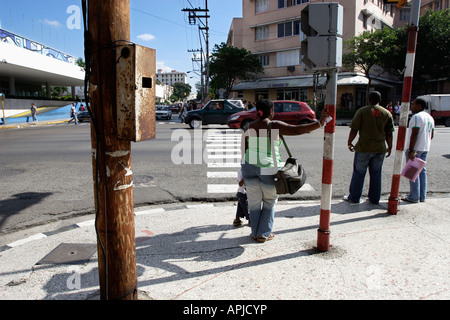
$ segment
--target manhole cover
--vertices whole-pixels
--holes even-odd
[[[91,256],[96,252],[97,248],[97,244],[80,244],[62,243],[38,262],[37,265],[44,264],[82,264],[87,263]]]
[[[2,169],[4,170],[0,170],[0,177],[7,177],[16,175],[21,174],[25,171],[21,169]]]

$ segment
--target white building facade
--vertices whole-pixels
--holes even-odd
[[[175,70],[173,70],[170,72],[163,72],[163,70],[162,69],[158,69],[156,75],[156,80],[159,81],[164,84],[172,86],[175,83],[179,82],[187,84],[187,74],[183,72],[179,72]]]

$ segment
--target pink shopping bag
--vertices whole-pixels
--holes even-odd
[[[405,177],[411,181],[415,181],[422,170],[425,166],[427,162],[422,160],[422,159],[416,157],[413,161],[409,159],[402,171],[401,175]]]

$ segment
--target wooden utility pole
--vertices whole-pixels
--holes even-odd
[[[130,41],[130,0],[110,0],[106,1],[90,0],[88,4],[88,31],[90,51],[92,55],[92,68],[90,78],[90,100],[93,118],[91,128],[95,196],[96,216],[96,226],[98,237],[98,261],[101,299],[119,299],[130,300],[137,299],[137,282],[134,213],[132,179],[131,142],[118,139],[117,135],[116,112],[116,47],[118,42]]]

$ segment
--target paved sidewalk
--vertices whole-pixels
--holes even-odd
[[[321,201],[278,202],[277,206],[273,240],[260,244],[250,238],[250,228],[246,226],[235,228],[232,223],[236,209],[235,203],[184,204],[175,206],[138,208],[135,213],[137,266],[139,295],[141,299],[170,300],[238,300],[369,299],[446,300],[450,298],[450,217],[449,213],[450,197],[428,198],[425,203],[413,204],[400,203],[398,215],[387,215],[387,202],[375,206],[367,202],[356,205],[343,201],[332,201],[330,249],[327,253],[315,250]],[[93,216],[72,224],[26,236],[0,248],[0,299],[19,299],[82,300],[99,298],[98,265],[96,252],[87,262],[80,264],[36,264],[62,243],[75,244],[96,244]]]

